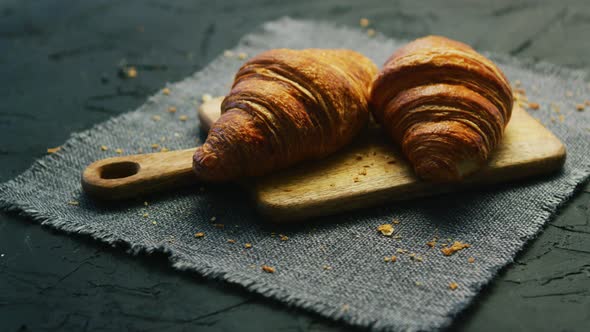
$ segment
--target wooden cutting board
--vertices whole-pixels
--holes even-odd
[[[253,199],[261,214],[271,221],[280,222],[302,220],[312,217],[343,212],[354,209],[376,205],[387,201],[402,200],[460,190],[464,188],[508,181],[528,177],[545,175],[560,169],[565,161],[565,147],[553,134],[521,108],[515,107],[504,137],[487,166],[459,183],[441,185],[424,182],[415,177],[410,167],[401,154],[374,125],[358,137],[352,145],[325,159],[308,162],[264,177],[248,180],[243,183],[253,194]],[[86,192],[98,198],[115,200],[128,198],[164,189],[172,190],[181,186],[191,185],[199,186],[192,171],[193,149],[138,155],[120,156],[96,161],[85,169],[82,178],[82,186]],[[220,117],[221,98],[216,98],[202,105],[198,113],[205,131]]]
[[[351,146],[326,159],[310,162],[258,179],[251,188],[260,213],[274,221],[281,222],[303,219],[316,216],[333,214],[364,207],[376,205],[387,201],[402,200],[460,190],[477,185],[482,186],[489,184],[552,173],[560,169],[565,161],[566,151],[562,142],[540,123],[519,107],[515,105],[511,120],[507,127],[503,140],[486,167],[459,183],[443,185],[425,182],[418,179],[403,156],[388,140],[378,128],[372,127]],[[220,115],[220,105],[223,98],[216,98],[202,105],[198,112],[203,129],[207,131]]]

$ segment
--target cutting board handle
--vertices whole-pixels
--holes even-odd
[[[192,156],[195,148],[183,150],[115,157],[99,160],[89,165],[82,174],[82,186],[85,192],[97,198],[109,200],[115,200],[135,197],[140,195],[183,186],[196,183],[196,178],[192,170]]]

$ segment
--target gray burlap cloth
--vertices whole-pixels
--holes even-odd
[[[0,205],[6,210],[14,210],[41,223],[69,232],[88,234],[104,242],[129,245],[131,253],[161,251],[167,252],[174,267],[237,284],[268,297],[355,325],[386,330],[431,330],[447,326],[456,314],[467,306],[478,292],[542,227],[587,177],[590,170],[590,107],[581,113],[574,106],[590,97],[587,74],[544,64],[527,63],[506,57],[488,54],[504,71],[512,82],[520,80],[531,101],[540,103],[541,109],[529,112],[552,130],[567,145],[568,157],[563,171],[552,176],[435,197],[387,204],[380,207],[309,221],[305,225],[282,228],[261,222],[245,193],[232,186],[206,186],[203,191],[198,187],[111,205],[99,204],[87,198],[80,189],[80,174],[84,167],[95,160],[117,155],[115,149],[120,148],[124,154],[136,154],[139,148],[151,152],[153,143],[172,150],[193,147],[200,132],[196,112],[203,94],[224,95],[243,59],[221,55],[203,70],[178,83],[168,85],[171,94],[159,93],[150,98],[142,107],[72,136],[58,152],[38,160],[29,170],[0,187]],[[233,51],[253,55],[270,48],[349,48],[367,55],[380,65],[403,42],[378,36],[371,38],[361,31],[319,23],[282,19],[265,25],[259,32],[246,36]],[[472,246],[449,257],[426,245],[437,234],[440,243],[458,239]],[[401,221],[395,226],[399,239],[378,235],[376,227],[394,219]],[[275,273],[262,272],[261,264],[275,267]],[[395,263],[384,262],[384,256],[398,255]],[[176,106],[177,113],[166,112],[168,106]],[[411,259],[409,252],[420,256],[422,261]],[[457,289],[451,291],[449,283],[457,283]],[[204,232],[205,237],[195,238],[196,232]],[[288,240],[280,240],[279,233],[286,235]],[[253,248],[245,249],[244,243],[251,243]],[[187,121],[180,121],[182,115],[189,116]],[[409,253],[399,253],[397,249],[405,249]],[[102,152],[100,145],[110,148]]]

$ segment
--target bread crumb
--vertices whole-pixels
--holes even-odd
[[[170,91],[171,92],[169,88],[164,88],[162,91],[163,94],[166,95],[170,95]]]
[[[212,100],[212,96],[210,94],[206,93],[202,95],[201,99],[203,102],[207,102],[211,100]]]
[[[222,229],[223,227],[224,229],[224,224],[218,223],[213,224],[214,227]]]
[[[422,282],[416,281],[415,280],[415,285],[418,286],[422,286]]]
[[[452,282],[449,284],[449,288],[452,290],[454,290],[458,288],[458,284],[456,282]]]
[[[47,149],[47,153],[52,154],[57,152],[61,150],[61,147],[60,146],[53,148],[49,148]]]
[[[233,244],[237,243],[236,242],[236,240],[232,239],[228,239],[227,242]]]
[[[152,221],[153,226],[154,225],[157,225],[157,222],[156,221]]]
[[[368,27],[370,23],[370,21],[366,18],[361,18],[359,22],[360,26],[364,28]]]
[[[455,253],[456,252],[470,247],[470,245],[466,243],[463,243],[459,241],[455,241],[450,247],[442,248],[441,251],[445,256],[449,256]]]
[[[399,248],[395,251],[398,253],[406,253],[407,251],[407,250]]]
[[[393,221],[393,224],[399,224],[400,223],[399,219],[393,219],[392,223]]]
[[[242,60],[246,59],[248,55],[246,55],[248,54],[244,52],[240,52],[239,54],[238,52],[238,59]]]
[[[537,110],[541,107],[540,106],[538,103],[532,102],[528,104],[528,108],[533,110]]]
[[[391,262],[393,262],[397,261],[397,256],[393,255],[391,257]]]
[[[126,76],[129,78],[136,78],[138,74],[138,72],[136,68],[132,66],[132,67],[127,68],[126,72]]]
[[[330,270],[333,268],[329,265],[324,265],[323,268],[325,270]]]
[[[250,243],[245,243],[244,246],[247,250],[248,249],[252,247],[252,244]]]
[[[264,272],[271,273],[275,273],[275,268],[271,267],[272,266],[262,265],[262,269]]]
[[[181,121],[185,121],[189,118],[185,115],[181,115],[180,117],[179,115],[179,120]]]
[[[235,56],[235,53],[233,51],[229,50],[225,50],[223,54],[226,57],[231,57]]]
[[[390,262],[391,261],[391,257],[387,256],[385,256],[383,260],[385,261],[383,262]]]
[[[151,148],[153,149],[157,149],[161,146],[159,144],[155,143],[151,145]]]
[[[152,115],[152,120],[157,122],[158,121],[162,120],[160,119],[162,118],[158,115],[154,115],[153,117]]]
[[[377,231],[386,236],[390,236],[392,235],[394,231],[394,227],[390,224],[382,224],[377,227]]]
[[[435,238],[432,239],[432,240],[426,243],[426,245],[430,247],[431,248],[435,247],[437,243],[437,239]]]
[[[367,32],[367,36],[372,37],[376,34],[376,31],[375,30],[371,28],[372,29],[368,29]]]
[[[144,201],[144,206],[148,206],[149,205],[147,201]]]
[[[583,111],[585,107],[585,105],[583,104],[577,104],[576,106],[576,110],[579,111]]]
[[[160,152],[167,152],[170,150],[168,148],[164,147],[163,146],[160,150]]]
[[[345,312],[349,311],[350,307],[350,305],[348,304],[344,304],[343,306],[342,304],[341,311]]]
[[[586,106],[590,106],[590,100],[585,100],[584,103]]]
[[[143,216],[145,218],[149,217],[149,214],[147,213],[143,213],[142,217]]]
[[[210,218],[211,223],[212,222],[216,221],[217,218],[214,216]]]
[[[290,238],[287,236],[282,234],[278,234],[279,237],[281,241],[286,241]]]
[[[123,150],[119,148],[118,148],[114,151],[118,154],[122,154],[123,152]]]
[[[205,236],[206,235],[202,232],[198,232],[193,235],[197,238],[201,238]]]
[[[473,257],[469,257],[468,260],[469,263],[474,263],[475,262],[475,258]]]
[[[170,113],[175,113],[177,110],[177,108],[173,106],[169,106],[171,107],[168,107],[167,112]]]
[[[79,205],[79,202],[75,200],[71,200],[67,203],[70,205],[76,206]]]

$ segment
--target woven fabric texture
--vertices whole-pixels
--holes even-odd
[[[542,227],[590,173],[590,111],[578,112],[574,106],[590,96],[587,74],[548,65],[516,60],[505,56],[486,54],[498,63],[512,81],[520,80],[530,99],[541,104],[541,109],[529,112],[552,130],[567,145],[568,157],[563,171],[550,177],[487,187],[474,191],[394,203],[341,215],[316,219],[299,226],[277,227],[261,221],[244,191],[230,185],[197,187],[115,204],[100,204],[86,197],[80,187],[80,173],[91,161],[117,155],[114,149],[121,148],[124,154],[152,151],[152,143],[171,149],[191,148],[200,136],[196,112],[202,94],[224,95],[243,60],[221,55],[204,69],[180,82],[168,85],[171,94],[157,93],[137,110],[124,114],[71,137],[57,153],[42,158],[20,176],[0,186],[0,205],[2,209],[16,211],[41,223],[68,232],[88,234],[99,240],[128,247],[131,253],[161,251],[167,252],[174,267],[237,284],[268,297],[355,325],[381,330],[435,330],[448,325],[456,314],[467,306],[480,290]],[[349,48],[367,55],[379,65],[403,42],[378,35],[372,38],[355,29],[285,18],[266,24],[255,33],[244,37],[233,51],[253,55],[270,48]],[[459,240],[471,244],[469,248],[448,257],[426,245],[436,234],[441,242]],[[399,239],[378,235],[376,226],[399,219],[395,226]],[[399,248],[422,257],[422,262],[412,260],[407,254],[397,253]],[[383,257],[397,255],[397,263],[385,263]],[[260,270],[263,264],[276,268],[275,274]],[[177,113],[165,112],[169,106],[176,106]],[[456,290],[448,289],[451,282],[459,284]],[[205,232],[205,237],[195,238],[196,232]],[[280,239],[278,233],[288,236],[286,242]],[[253,248],[245,249],[244,243],[251,243]],[[179,120],[182,115],[188,116],[187,122]],[[475,257],[474,263],[468,263],[468,257]],[[110,148],[102,152],[101,144]],[[216,227],[214,223],[224,224],[223,228]],[[80,205],[68,204],[74,200]]]

